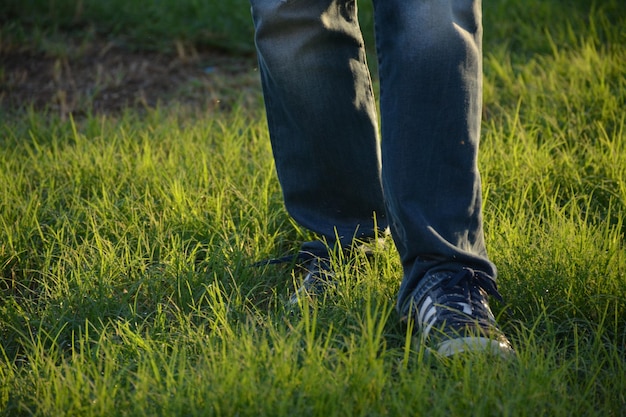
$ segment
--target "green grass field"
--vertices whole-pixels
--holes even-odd
[[[313,236],[290,221],[282,205],[261,104],[249,99],[229,110],[206,113],[175,106],[64,120],[53,114],[26,109],[0,115],[0,415],[11,416],[347,416],[625,416],[626,402],[626,3],[620,1],[485,1],[485,104],[480,161],[484,185],[486,233],[490,255],[499,268],[499,287],[507,303],[492,306],[518,354],[511,362],[482,357],[427,360],[422,349],[412,344],[393,307],[402,271],[390,238],[369,257],[335,259],[340,284],[329,296],[294,311],[284,305],[301,275],[287,266],[250,267],[256,261],[288,253]],[[9,0],[0,32],[3,45],[45,49],[71,38],[102,33],[125,40],[130,47],[168,50],[176,40],[238,52],[252,50],[247,1],[33,1],[22,4]],[[371,11],[363,4],[362,14],[367,31],[371,26]]]

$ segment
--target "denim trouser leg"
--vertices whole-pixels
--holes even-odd
[[[482,29],[480,0],[417,1],[413,0],[375,0],[376,31],[381,89],[383,184],[393,237],[400,254],[405,274],[398,298],[398,306],[402,306],[426,272],[440,269],[455,270],[467,266],[482,271],[495,279],[496,268],[487,258],[482,226],[481,184],[477,164],[482,102]]]
[[[357,226],[363,234],[372,234],[372,212],[377,214],[379,222],[386,211],[404,270],[398,301],[400,309],[427,271],[452,270],[468,267],[480,270],[495,278],[496,270],[487,257],[483,235],[480,178],[477,167],[482,91],[480,0],[374,0],[377,46],[381,87],[382,153],[382,180],[385,198],[381,195],[375,107],[353,0],[251,0],[269,127],[279,176],[289,213],[302,225],[332,239],[335,228],[348,239]]]
[[[361,34],[356,15],[356,4],[352,2],[327,0],[308,1],[298,0],[251,0],[256,32],[256,43],[272,147],[287,210],[298,223],[325,237],[331,245],[337,235],[345,247],[355,238],[373,237],[376,228],[383,229],[387,228],[380,176],[380,157],[376,108]]]

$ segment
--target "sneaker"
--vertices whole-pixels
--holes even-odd
[[[418,336],[427,349],[445,357],[464,352],[485,352],[500,356],[507,357],[515,355],[510,343],[498,327],[487,300],[489,294],[502,301],[492,278],[481,272],[465,268],[458,272],[442,271],[429,274],[412,295],[407,313],[414,315],[416,321]]]
[[[306,274],[300,285],[297,289],[295,293],[293,293],[289,299],[288,304],[294,306],[298,304],[301,299],[313,297],[321,295],[326,292],[328,288],[334,286],[334,274],[331,269],[329,259],[317,257],[312,257],[302,266],[305,270]]]
[[[298,265],[306,271],[304,278],[298,287],[295,293],[292,294],[287,303],[291,306],[296,305],[304,297],[309,297],[322,295],[326,290],[335,285],[335,275],[331,268],[331,263],[329,258],[332,251],[326,244],[320,241],[312,241],[304,243],[299,251],[294,255],[289,255],[277,258],[273,258],[256,262],[251,266],[256,267],[278,264],[282,264],[289,263]],[[375,239],[355,240],[354,244],[349,248],[342,251],[340,257],[349,257],[356,253],[360,253],[368,258],[373,256],[376,250],[384,249],[386,242],[385,236]]]
[[[292,294],[288,302],[289,305],[297,305],[299,300],[304,297],[309,298],[321,295],[336,285],[336,277],[331,267],[331,263],[327,256],[331,255],[321,256],[311,252],[304,251],[300,251],[297,258],[305,262],[301,265],[305,270],[306,275],[294,294]],[[343,251],[343,257],[350,257],[358,253],[368,258],[373,257],[376,250],[381,250],[385,248],[386,244],[386,239],[383,237],[363,240],[356,240],[351,247]]]

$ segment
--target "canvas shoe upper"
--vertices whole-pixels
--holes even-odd
[[[331,269],[329,260],[325,258],[314,257],[309,260],[303,265],[302,265],[305,271],[305,275],[302,281],[295,291],[290,297],[288,303],[290,305],[297,305],[302,298],[318,296],[324,293],[331,286],[335,286],[334,275]]]
[[[501,299],[493,280],[482,272],[466,268],[457,272],[439,271],[427,275],[414,292],[405,313],[410,314],[415,318],[417,335],[428,348],[443,356],[449,356],[457,353],[471,351],[484,351],[502,356],[508,356],[514,353],[509,342],[498,327],[487,300],[489,295]]]

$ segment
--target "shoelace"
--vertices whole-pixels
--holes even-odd
[[[498,291],[494,280],[488,275],[482,271],[477,271],[467,267],[465,267],[443,282],[443,288],[452,288],[460,284],[463,289],[466,300],[471,300],[471,296],[470,285],[483,289],[488,294],[494,297],[501,302],[503,302],[503,298]]]
[[[300,250],[293,255],[288,255],[280,257],[267,259],[255,262],[250,266],[255,267],[286,263],[306,265],[315,259],[320,260],[328,261],[334,249],[330,248],[324,243],[320,241],[311,241],[303,243]],[[354,246],[344,247],[343,251],[345,256],[349,256],[350,252],[354,250],[362,250],[368,257],[373,255],[373,250],[367,247],[368,243],[374,243],[384,245],[384,238],[365,240],[364,242],[356,241]]]
[[[309,251],[299,251],[294,255],[287,255],[282,257],[276,258],[272,258],[259,261],[251,265],[254,267],[259,267],[269,265],[288,263],[298,264],[306,264],[320,257]]]

